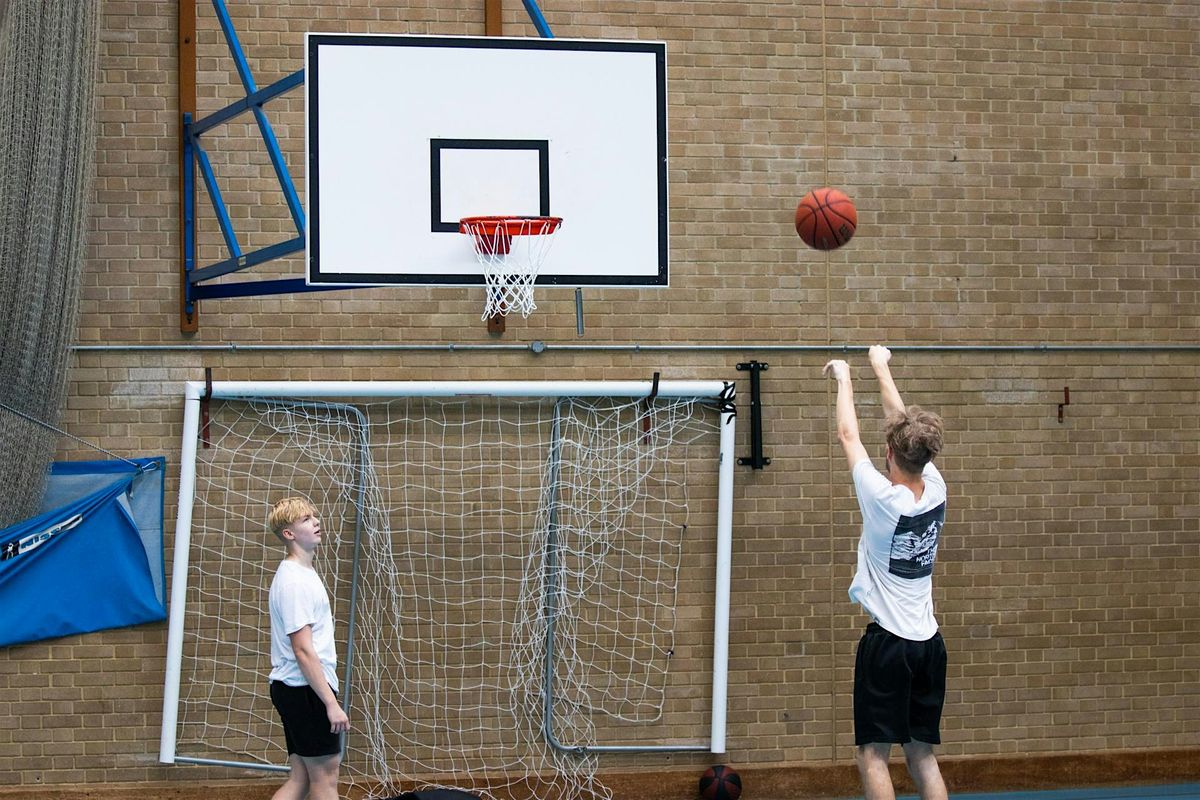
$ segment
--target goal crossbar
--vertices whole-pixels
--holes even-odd
[[[379,399],[407,397],[460,397],[479,396],[502,397],[625,397],[629,398],[668,397],[690,397],[732,400],[732,384],[721,381],[700,381],[662,380],[657,383],[657,393],[654,381],[327,381],[305,382],[271,381],[230,381],[212,382],[209,390],[203,381],[185,382],[185,398],[198,400],[206,396],[212,399],[253,399],[257,398],[330,399],[364,398]]]

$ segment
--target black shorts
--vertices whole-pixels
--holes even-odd
[[[270,694],[272,702],[282,720],[288,754],[304,757],[319,757],[337,754],[341,751],[340,734],[330,732],[331,725],[324,704],[309,685],[294,687],[278,681],[270,681]]]
[[[894,635],[875,623],[870,623],[860,640],[856,656],[854,686],[855,744],[882,743],[907,743],[914,740],[931,744],[940,744],[940,722],[945,696],[947,657],[943,638],[939,632],[926,641],[912,641]]]

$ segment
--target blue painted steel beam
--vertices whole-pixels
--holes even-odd
[[[270,100],[292,89],[304,84],[305,74],[302,68],[271,85],[249,95],[210,115],[196,121],[192,126],[192,135],[197,136],[257,106],[260,107]]]
[[[267,246],[244,255],[240,253],[233,257],[202,268],[193,270],[189,279],[193,285],[208,280],[245,269],[270,260],[305,250],[305,236],[300,236],[295,238]]]
[[[308,285],[303,278],[271,280],[205,285],[193,287],[198,299],[241,297],[325,291],[344,290],[355,287],[322,284]]]
[[[554,38],[553,34],[550,29],[536,1],[534,0],[523,0],[524,5],[529,16],[536,29],[542,38]]]
[[[192,140],[193,149],[198,161],[202,177],[208,190],[209,194],[223,237],[232,256],[237,257],[241,255],[241,251],[236,239],[220,188],[216,181],[215,174],[207,155],[196,139]]]
[[[212,0],[213,6],[224,34],[240,78],[248,95],[258,91],[256,86],[247,61],[227,9],[223,0]]]
[[[195,267],[195,158],[191,133],[192,117],[191,112],[184,112],[183,117],[183,156],[182,163],[184,227],[183,231],[184,245],[183,249],[184,259],[184,313],[190,316],[195,313],[195,299],[192,291],[191,274]]]
[[[265,112],[261,107],[256,106],[253,110],[262,136],[267,148],[268,154],[291,214],[297,235],[304,236],[306,221],[304,211],[293,183],[279,145]]]

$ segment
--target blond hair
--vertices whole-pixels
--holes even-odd
[[[281,541],[285,541],[282,535],[282,531],[307,515],[316,515],[316,510],[312,503],[305,498],[297,496],[280,499],[273,506],[268,516],[268,527]]]
[[[889,415],[886,420],[885,430],[886,440],[896,466],[907,474],[920,474],[927,463],[932,462],[943,447],[943,421],[938,415],[914,405]]]

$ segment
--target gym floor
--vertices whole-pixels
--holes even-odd
[[[956,800],[1167,800],[1200,800],[1200,783],[1181,784],[1153,785],[1112,788],[1079,788],[1045,791],[1026,791],[991,793],[955,794]],[[902,800],[915,800],[915,795],[902,796]]]

